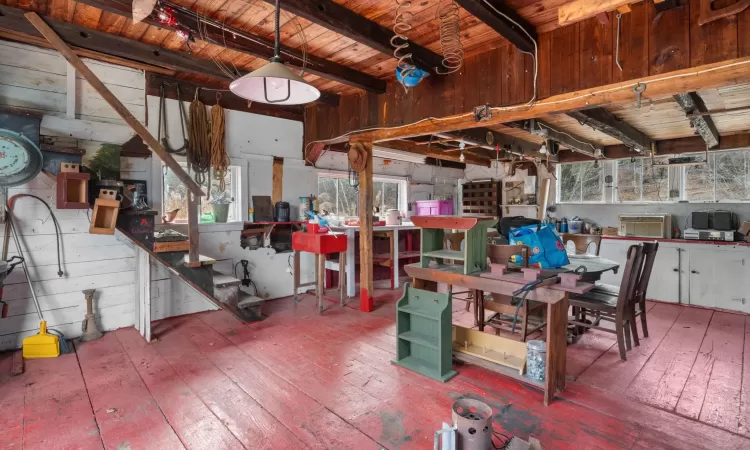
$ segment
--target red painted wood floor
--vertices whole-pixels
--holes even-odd
[[[325,448],[329,449],[432,448],[433,431],[450,420],[451,403],[458,397],[477,398],[493,407],[496,431],[507,436],[537,437],[545,448],[684,448],[731,449],[750,448],[750,357],[750,327],[745,316],[661,304],[651,305],[648,315],[651,335],[620,362],[613,335],[591,331],[569,348],[569,376],[573,378],[561,398],[544,408],[540,391],[473,366],[458,366],[459,375],[444,385],[391,364],[395,349],[394,301],[399,292],[377,290],[374,314],[336,306],[319,316],[309,295],[296,307],[290,298],[269,302],[264,322],[246,325],[221,311],[164,320],[154,324],[155,342],[147,345],[132,327],[108,333],[101,340],[77,346],[77,352],[54,359],[27,361],[25,374],[11,378],[12,354],[0,354],[0,448],[88,449],[93,448],[130,449],[273,449]],[[458,301],[454,306],[456,321],[471,324],[470,316]]]

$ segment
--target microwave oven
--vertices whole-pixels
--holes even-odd
[[[618,235],[622,236],[652,238],[672,238],[672,218],[670,214],[661,214],[659,215],[618,215],[619,222]]]

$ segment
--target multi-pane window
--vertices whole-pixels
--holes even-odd
[[[741,202],[750,201],[750,150],[717,152],[708,154],[708,164],[685,167],[683,176],[684,192],[684,199],[691,201],[719,201],[729,202],[734,201]]]
[[[222,190],[219,182],[213,175],[211,176],[210,197],[200,197],[200,214],[204,223],[210,217],[209,213],[213,214],[214,208],[212,202],[225,202],[230,204],[227,222],[241,221],[240,192],[240,184],[241,170],[239,166],[230,166],[224,177],[224,189]],[[187,187],[177,178],[172,170],[163,165],[163,191],[162,208],[164,216],[171,211],[178,210],[174,223],[187,223],[188,206]],[[187,163],[180,164],[187,172]],[[206,183],[201,188],[206,192]]]
[[[617,182],[616,199],[622,202],[656,202],[669,200],[669,168],[652,164],[651,158],[638,158],[640,159],[620,160],[616,162],[616,176]]]
[[[604,193],[603,186],[603,180],[604,176],[601,164],[594,162],[582,162],[584,163],[566,164],[562,164],[558,165],[558,194],[560,203],[602,202]]]
[[[318,190],[319,208],[323,211],[340,216],[358,216],[358,193],[352,185],[347,177],[340,177],[321,174],[318,178]],[[383,216],[388,209],[399,209],[401,204],[403,181],[375,178],[373,182],[373,206],[378,209],[378,214]]]

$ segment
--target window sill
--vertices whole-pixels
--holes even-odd
[[[225,223],[213,223],[199,224],[199,233],[210,232],[223,232],[242,231],[244,228],[244,222],[229,222]]]

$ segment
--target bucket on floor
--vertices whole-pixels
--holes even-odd
[[[481,450],[493,448],[492,443],[493,428],[492,425],[492,409],[486,404],[477,400],[463,398],[454,402],[452,406],[452,414],[453,422],[457,429],[457,448],[468,450]]]

